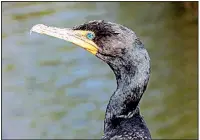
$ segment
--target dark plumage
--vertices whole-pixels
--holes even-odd
[[[101,139],[151,139],[150,133],[143,119],[140,114],[139,107],[139,103],[141,98],[143,94],[146,89],[149,79],[150,73],[150,59],[148,54],[143,44],[133,31],[128,28],[118,24],[107,22],[101,20],[99,21],[91,21],[75,27],[71,29],[68,28],[62,29],[55,27],[49,27],[45,25],[39,24],[34,26],[31,30],[32,31],[48,35],[68,41],[73,43],[85,49],[98,57],[109,65],[113,71],[116,77],[117,84],[117,88],[111,97],[109,103],[107,107],[106,112],[104,123],[104,135]]]
[[[140,114],[138,105],[143,94],[146,89],[148,82],[150,74],[150,59],[148,54],[144,46],[140,40],[133,31],[121,25],[109,22],[101,21],[92,21],[82,25],[74,27],[73,30],[86,30],[95,32],[95,37],[93,40],[100,48],[96,56],[101,59],[109,65],[114,72],[116,77],[117,83],[117,88],[111,97],[109,103],[107,107],[104,124],[104,134],[103,139],[151,139],[150,133],[143,119]]]

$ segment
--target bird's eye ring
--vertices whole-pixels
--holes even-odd
[[[86,35],[88,39],[92,40],[92,38],[93,40],[95,36],[94,33],[88,32],[90,33],[86,33],[88,34]]]

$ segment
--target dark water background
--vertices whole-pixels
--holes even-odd
[[[67,42],[47,36],[37,34],[29,35],[29,31],[33,25],[40,23],[60,27],[70,27],[90,20],[101,19],[122,24],[134,30],[143,41],[150,55],[152,71],[148,87],[141,101],[141,112],[149,127],[153,138],[197,138],[197,56],[198,40],[197,21],[194,17],[175,8],[173,4],[166,2],[159,3],[147,2],[70,2],[19,2],[15,3],[7,2],[2,2],[2,79],[2,96],[3,138],[100,138],[103,132],[103,123],[105,110],[110,97],[116,87],[115,78],[113,73],[108,66],[86,51]]]

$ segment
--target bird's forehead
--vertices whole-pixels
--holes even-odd
[[[78,26],[73,27],[73,30],[85,30],[92,31],[97,34],[100,33],[106,34],[109,33],[115,33],[116,30],[113,29],[115,25],[112,23],[106,22],[103,20],[95,20],[93,21],[92,21],[82,24]]]

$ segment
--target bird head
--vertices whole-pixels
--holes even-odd
[[[117,65],[129,66],[131,62],[132,63],[137,63],[141,60],[147,55],[146,51],[141,51],[143,47],[143,45],[134,32],[128,28],[118,24],[110,22],[106,22],[103,20],[93,20],[95,21],[90,21],[81,25],[75,26],[71,28],[64,28],[50,27],[45,25],[39,24],[32,27],[31,31],[52,36],[75,44],[83,48],[96,56],[105,62],[109,64],[112,68]]]

